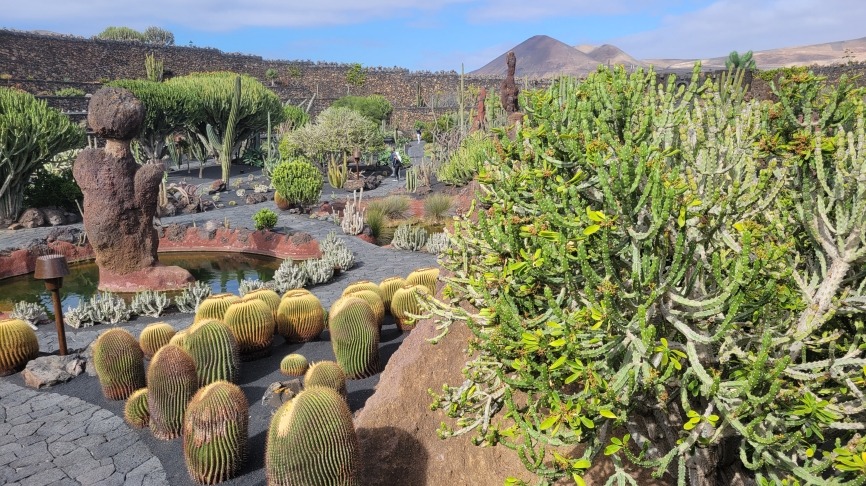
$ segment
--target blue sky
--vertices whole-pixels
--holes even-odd
[[[462,64],[467,72],[478,68],[535,34],[547,35],[571,45],[612,43],[637,58],[703,58],[727,55],[731,51],[763,50],[866,37],[866,0],[432,0],[316,0],[310,1],[248,0],[90,0],[84,3],[67,0],[4,1],[0,27],[22,30],[43,30],[89,37],[109,26],[126,26],[142,30],[151,24],[174,32],[176,44],[212,47],[225,51],[260,55],[267,59],[358,62],[365,66],[403,67],[411,70],[460,71]]]

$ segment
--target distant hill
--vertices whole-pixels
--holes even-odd
[[[654,66],[658,70],[690,70],[698,59],[652,59],[638,60],[613,45],[607,44],[599,46],[583,45],[571,46],[545,35],[535,35],[511,49],[517,57],[516,76],[530,78],[552,78],[563,74],[581,77],[596,69],[598,65],[623,65],[630,68]],[[798,65],[830,65],[866,61],[866,37],[858,39],[804,46],[783,48],[754,52],[753,56],[759,69],[770,69]],[[503,77],[506,73],[506,52],[479,69],[468,73],[472,75]],[[703,69],[723,69],[727,56],[701,59]]]
[[[582,76],[596,69],[600,62],[592,57],[562,42],[545,35],[536,35],[528,39],[509,50],[514,52],[517,58],[515,77],[545,78],[563,75]],[[492,61],[478,69],[469,73],[470,75],[504,77],[507,70],[506,59],[507,51]]]

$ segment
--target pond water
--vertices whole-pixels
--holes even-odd
[[[271,280],[282,259],[252,254],[217,252],[171,252],[159,254],[159,261],[166,265],[179,266],[186,269],[199,281],[209,282],[213,293],[228,292],[238,294],[239,283],[244,279]],[[53,306],[49,292],[45,290],[44,282],[33,278],[31,274],[0,280],[0,311],[10,311],[18,301],[41,303],[48,313],[53,317]],[[60,295],[64,311],[71,307],[76,307],[82,298],[89,298],[97,292],[98,278],[98,269],[94,261],[70,264],[70,275],[64,277]],[[119,294],[130,300],[133,294]]]

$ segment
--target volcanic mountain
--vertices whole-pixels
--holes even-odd
[[[569,45],[545,35],[535,35],[511,49],[515,54],[517,58],[515,77],[520,78],[547,78],[562,75],[583,76],[596,69],[601,62]],[[478,76],[484,76],[505,77],[507,68],[506,61],[507,51],[500,56],[482,67],[467,74]]]

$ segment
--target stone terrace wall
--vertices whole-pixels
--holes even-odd
[[[34,94],[50,94],[61,87],[74,86],[91,93],[106,81],[125,78],[144,78],[146,74],[144,64],[145,56],[150,53],[163,60],[166,76],[180,76],[195,72],[227,70],[251,75],[270,85],[264,74],[269,69],[275,69],[280,75],[272,89],[285,101],[299,102],[315,96],[312,114],[316,114],[347,93],[346,74],[352,65],[303,61],[265,60],[259,56],[227,53],[211,48],[176,46],[157,46],[131,42],[97,40],[70,36],[44,35],[0,29],[0,86],[16,86]],[[444,108],[430,109],[431,101],[441,93],[456,93],[459,88],[459,75],[454,72],[411,72],[405,69],[366,67],[366,83],[359,87],[352,87],[350,93],[356,95],[381,94],[394,105],[393,123],[410,129],[415,120],[428,120],[448,110]],[[489,78],[465,78],[466,86],[485,86],[489,90],[497,90],[501,80]],[[418,99],[419,91],[423,104],[419,106]]]

